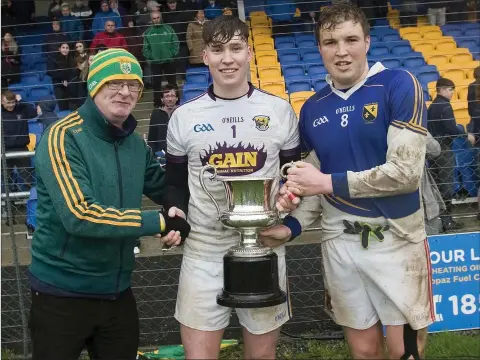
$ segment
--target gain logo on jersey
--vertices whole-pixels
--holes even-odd
[[[200,154],[200,159],[203,165],[209,164],[215,166],[217,169],[217,173],[226,176],[234,176],[254,173],[264,167],[267,156],[267,152],[264,145],[260,148],[256,148],[250,144],[246,146],[241,142],[237,145],[229,145],[225,142],[221,144],[217,142],[215,147],[208,150],[204,150],[205,154],[204,155]]]
[[[362,116],[365,121],[365,122],[369,123],[374,121],[376,119],[378,112],[378,103],[372,103],[364,105],[363,110]]]
[[[269,116],[262,115],[258,115],[253,118],[253,120],[255,123],[256,129],[263,131],[267,130],[269,128],[269,124],[270,118]]]

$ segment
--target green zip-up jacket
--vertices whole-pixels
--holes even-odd
[[[160,215],[157,210],[140,211],[143,193],[157,203],[161,201],[164,172],[143,139],[134,132],[137,122],[131,115],[125,122],[122,131],[112,126],[99,111],[90,96],[84,104],[75,112],[50,126],[44,133],[36,151],[37,205],[37,224],[32,243],[30,273],[38,279],[50,285],[70,292],[90,294],[115,294],[129,288],[134,264],[134,248],[136,239],[142,236],[161,233]]]
[[[143,54],[147,60],[153,63],[161,64],[165,63],[172,62],[179,52],[179,43],[177,35],[171,26],[166,24],[160,24],[158,25],[153,25],[145,31],[144,36]]]

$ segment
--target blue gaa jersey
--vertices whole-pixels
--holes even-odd
[[[322,196],[324,237],[338,236],[344,229],[343,220],[367,222],[371,224],[389,224],[394,232],[413,241],[422,241],[425,237],[419,186],[424,164],[426,129],[426,110],[421,85],[408,71],[387,69],[377,62],[370,70],[365,80],[346,91],[337,90],[332,85],[331,79],[327,78],[329,84],[309,99],[300,110],[300,134],[302,142],[302,153],[314,150],[320,162],[320,169],[323,173],[332,174],[334,193]]]

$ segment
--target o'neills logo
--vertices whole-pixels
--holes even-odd
[[[244,146],[241,141],[238,145],[229,145],[225,142],[221,144],[217,142],[215,147],[208,150],[204,150],[205,155],[200,154],[200,159],[203,165],[209,164],[215,166],[218,174],[225,176],[231,175],[232,176],[254,173],[264,167],[267,156],[267,152],[264,145],[260,148],[256,148],[249,143],[248,146]]]

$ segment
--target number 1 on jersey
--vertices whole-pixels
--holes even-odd
[[[233,131],[233,138],[236,138],[236,125],[232,125],[231,128]]]

